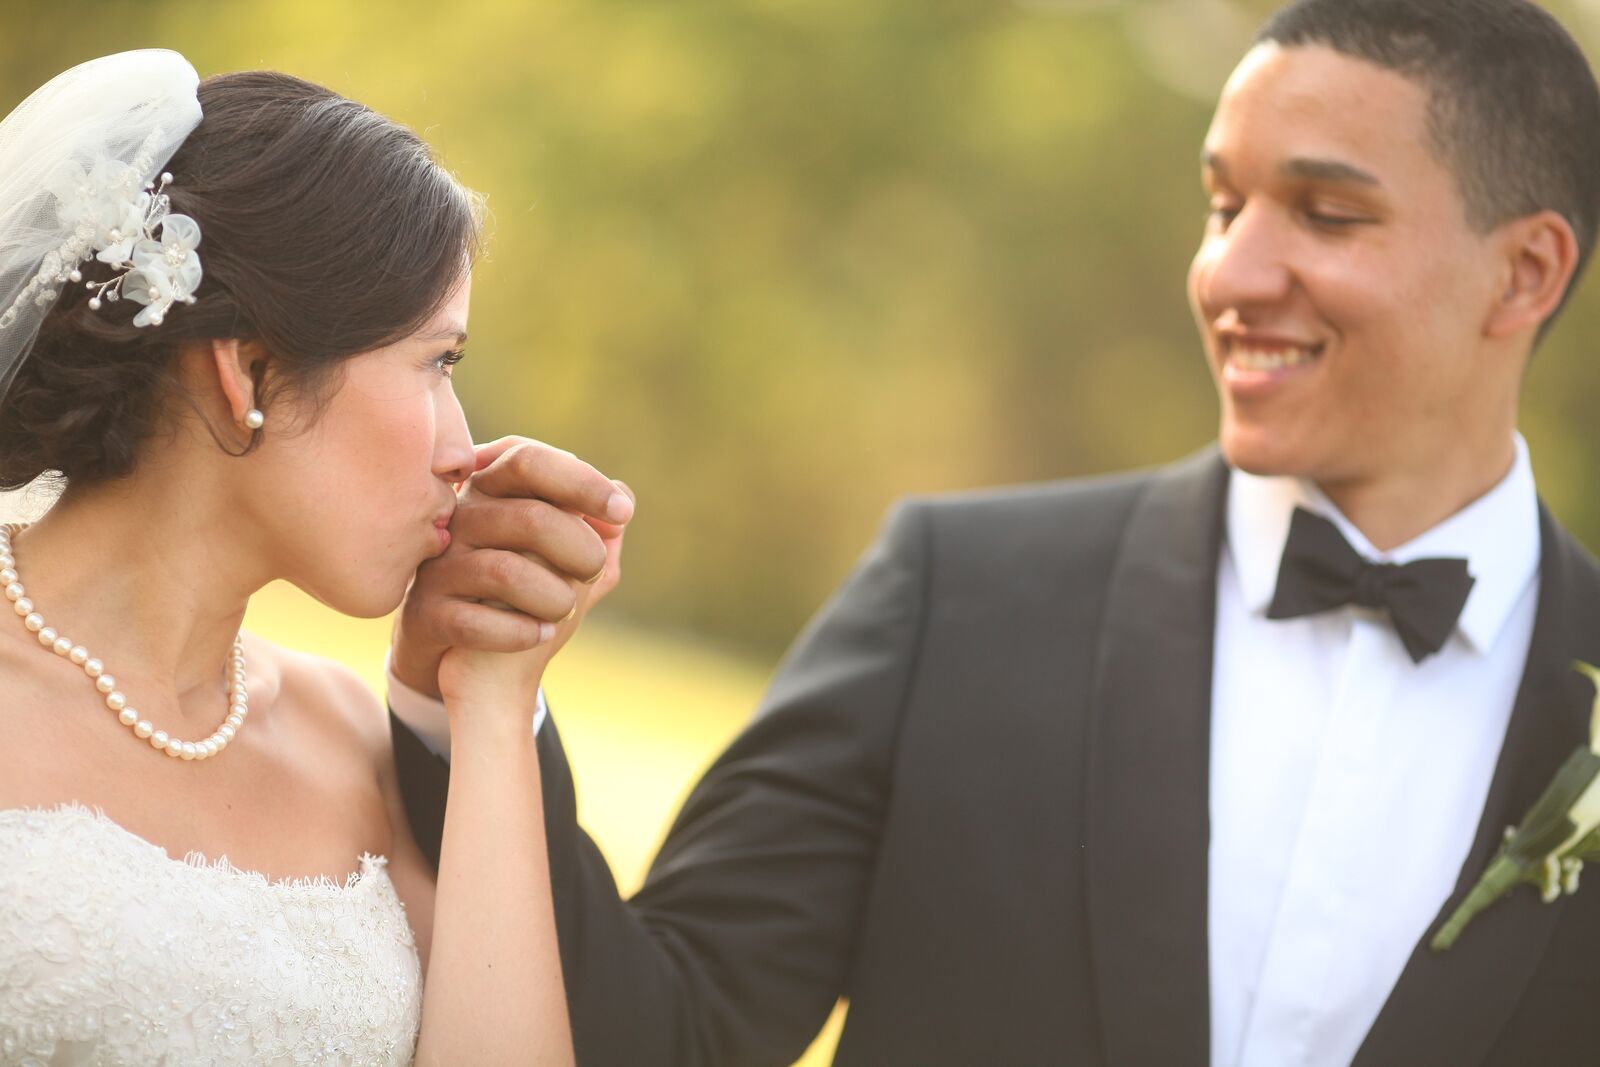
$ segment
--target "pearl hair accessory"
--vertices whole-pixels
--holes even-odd
[[[225,720],[211,736],[200,742],[181,741],[162,730],[158,730],[134,708],[128,705],[124,694],[117,690],[114,676],[105,672],[103,663],[82,646],[61,635],[36,611],[19,579],[10,538],[27,524],[0,524],[0,581],[7,599],[28,630],[36,634],[40,644],[82,669],[122,724],[131,728],[136,737],[147,740],[152,747],[172,757],[187,760],[203,760],[217,755],[236,735],[248,713],[248,696],[242,641],[237,635],[232,645],[229,685],[229,712]]]
[[[258,409],[252,408],[246,414],[244,420],[245,426],[253,430],[259,429],[264,425],[265,417],[263,413]]]

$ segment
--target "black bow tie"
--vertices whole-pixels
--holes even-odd
[[[1403,565],[1370,562],[1354,550],[1331,522],[1302,508],[1296,508],[1282,557],[1274,597],[1266,615],[1275,620],[1319,613],[1349,604],[1388,611],[1400,639],[1415,663],[1438,651],[1454,628],[1474,582],[1464,558],[1423,558]]]

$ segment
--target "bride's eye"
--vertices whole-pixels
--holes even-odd
[[[443,353],[435,359],[433,365],[445,377],[451,377],[450,368],[461,361],[466,354],[464,348],[458,348]]]

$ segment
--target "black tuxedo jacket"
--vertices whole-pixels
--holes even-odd
[[[837,1065],[1205,1064],[1209,1057],[1207,898],[1209,723],[1216,578],[1227,470],[1214,450],[1155,473],[910,502],[896,510],[878,543],[788,654],[757,716],[692,791],[638,895],[620,901],[602,856],[576,823],[572,777],[552,722],[540,738],[557,917],[579,1061],[582,1065],[786,1065],[801,1053],[841,994],[851,1000]],[[1526,886],[1478,918],[1448,954],[1417,947],[1357,1057],[1358,1065],[1529,1065],[1592,1052],[1590,1014],[1600,1003],[1600,885],[1546,906]],[[1453,908],[1572,748],[1586,739],[1591,693],[1569,661],[1600,658],[1600,568],[1543,512],[1539,607],[1529,659],[1484,811],[1461,811],[1478,832],[1446,912]],[[396,722],[396,750],[409,812],[422,845],[436,857],[449,771]]]

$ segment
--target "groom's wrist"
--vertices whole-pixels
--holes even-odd
[[[395,656],[392,649],[386,656],[385,667],[388,706],[398,720],[417,737],[430,752],[437,756],[448,759],[450,752],[450,732],[448,712],[442,699],[411,686],[396,670]]]
[[[437,680],[438,668],[443,649],[429,650],[419,649],[414,641],[410,640],[402,620],[397,617],[393,633],[393,640],[388,655],[390,677],[399,681],[410,690],[436,700],[442,699]]]

